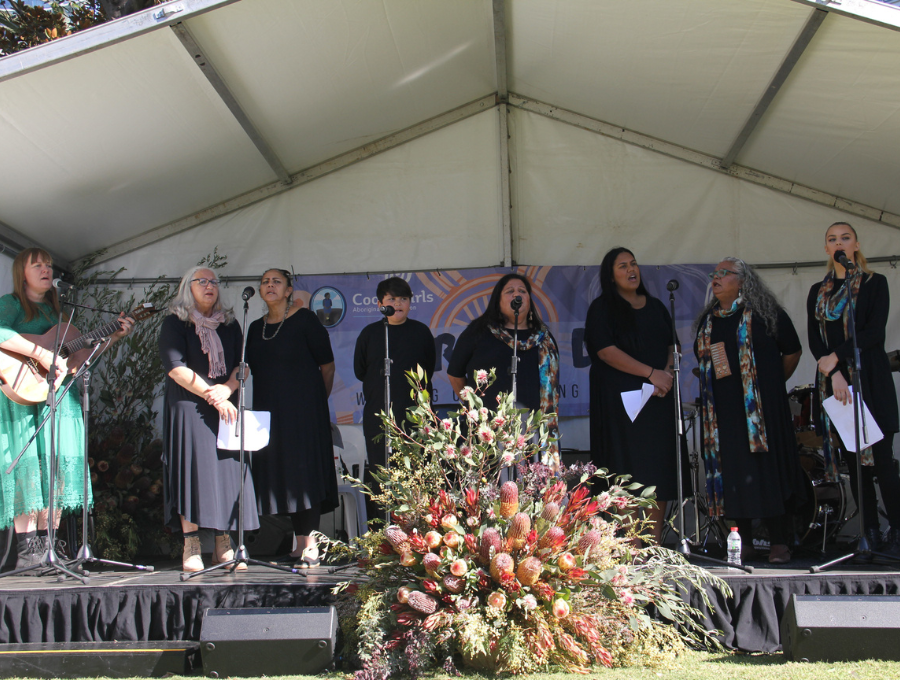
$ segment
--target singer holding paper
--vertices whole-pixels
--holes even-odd
[[[703,444],[709,515],[716,517],[726,516],[736,523],[743,538],[742,555],[744,561],[757,558],[752,539],[752,519],[762,519],[768,531],[770,544],[769,563],[782,564],[791,560],[792,512],[805,498],[805,487],[785,384],[796,368],[803,350],[791,320],[756,272],[742,260],[728,256],[710,274],[713,299],[698,318],[695,351],[699,362]]]
[[[400,277],[390,277],[377,284],[376,294],[381,312],[387,320],[388,346],[391,363],[390,380],[390,395],[393,417],[399,424],[403,424],[407,410],[415,405],[406,373],[420,365],[426,374],[425,387],[430,387],[436,361],[435,339],[427,325],[409,317],[412,295],[409,283]],[[354,374],[362,383],[365,402],[363,410],[363,429],[366,441],[368,464],[365,471],[365,482],[376,496],[380,490],[370,471],[376,466],[384,466],[386,461],[385,439],[377,437],[385,432],[379,413],[387,408],[384,403],[385,391],[384,365],[385,353],[385,334],[384,321],[380,320],[366,326],[357,338],[354,359]],[[370,523],[385,513],[366,495],[367,513]]]
[[[672,320],[664,304],[648,292],[641,279],[640,268],[632,252],[617,246],[603,257],[600,269],[601,295],[590,304],[585,325],[585,341],[591,361],[590,380],[590,438],[593,463],[616,474],[631,474],[633,482],[656,487],[657,506],[646,513],[654,541],[658,543],[661,537],[666,504],[677,497],[676,420],[673,387]],[[649,398],[638,401],[633,410],[640,408],[633,420],[626,410],[623,393],[639,393],[645,389]]]
[[[319,565],[318,551],[311,533],[319,529],[321,515],[339,507],[328,399],[334,381],[335,367],[329,335],[314,312],[307,308],[292,306],[293,278],[290,272],[282,269],[268,269],[261,277],[258,290],[266,306],[266,313],[251,324],[248,331],[246,356],[253,378],[253,410],[271,412],[270,444],[253,455],[252,469],[259,515],[289,515],[297,544],[290,556],[298,569]]]
[[[899,430],[897,398],[888,358],[884,346],[890,301],[887,278],[871,271],[861,250],[855,230],[847,223],[837,222],[826,230],[825,247],[828,271],[823,281],[812,286],[807,301],[809,347],[817,362],[816,381],[818,398],[815,411],[817,427],[823,436],[823,449],[829,481],[837,480],[837,455],[839,450],[847,454],[852,493],[857,496],[857,469],[854,456],[855,441],[842,442],[819,404],[833,394],[843,405],[852,403],[850,367],[853,363],[853,345],[849,330],[849,304],[854,305],[857,339],[860,352],[862,398],[885,437],[868,449],[863,447],[862,465],[863,485],[863,526],[870,549],[900,557],[900,480],[893,459],[892,442],[894,434]],[[880,533],[874,477],[878,482],[890,525],[890,529],[884,542]]]
[[[35,432],[49,410],[44,403],[24,405],[0,395],[0,529],[15,525],[18,554],[16,568],[28,567],[38,563],[44,553],[47,530],[47,508],[49,497],[49,462],[50,428],[48,423],[8,476],[5,471]],[[31,359],[47,370],[53,360],[53,351],[20,335],[44,335],[57,324],[60,304],[53,280],[52,258],[48,252],[39,248],[28,248],[18,254],[12,264],[13,293],[0,297],[0,348]],[[77,389],[72,388],[59,403],[56,414],[58,469],[55,507],[58,512],[79,509],[83,504],[84,430]],[[74,368],[63,358],[57,357],[56,366],[60,372],[56,384],[58,390],[67,372]],[[121,330],[110,338],[114,341],[130,333],[132,320],[120,316]],[[25,574],[39,575],[36,570]]]
[[[517,339],[517,401],[521,407],[554,415],[548,426],[552,440],[547,452],[552,466],[559,466],[558,431],[558,389],[559,353],[556,341],[548,328],[544,324],[532,299],[532,284],[528,278],[518,273],[511,273],[500,278],[494,287],[484,313],[472,321],[457,339],[447,371],[449,382],[457,394],[467,385],[476,388],[475,371],[496,369],[496,380],[485,392],[482,398],[488,407],[496,408],[498,394],[512,392],[513,381],[510,372],[513,355],[514,334]],[[518,307],[518,316],[513,306]]]
[[[196,572],[204,568],[198,531],[202,528],[213,529],[216,535],[213,565],[233,559],[233,547],[228,531],[237,529],[237,503],[242,481],[246,498],[254,498],[253,480],[241,470],[239,452],[217,449],[217,438],[220,418],[230,424],[235,422],[238,383],[236,377],[241,355],[242,333],[231,309],[223,307],[219,295],[219,282],[212,270],[199,266],[190,269],[183,277],[169,307],[170,314],[161,324],[159,350],[164,370],[167,374],[163,414],[164,470],[164,505],[166,526],[184,531],[183,572]],[[244,509],[244,529],[251,530],[260,527],[255,507],[248,503]],[[237,568],[243,571],[248,566],[242,563]]]

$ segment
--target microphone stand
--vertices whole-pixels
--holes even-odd
[[[0,576],[12,576],[37,569],[48,569],[56,573],[58,581],[63,581],[66,575],[79,580],[85,585],[90,581],[87,575],[80,575],[68,568],[56,552],[56,517],[55,498],[58,462],[57,449],[57,432],[56,421],[57,403],[56,385],[57,373],[56,362],[59,356],[62,319],[62,305],[67,303],[64,295],[59,295],[60,303],[55,335],[53,357],[47,377],[49,389],[47,399],[49,410],[49,421],[51,430],[49,440],[49,487],[47,513],[48,533],[46,549],[39,563],[4,573]],[[19,455],[20,458],[30,444],[30,441]],[[43,467],[39,465],[39,473],[43,475]],[[72,325],[70,316],[67,325]],[[83,503],[87,504],[87,498],[83,498]]]
[[[514,339],[513,350],[513,354],[509,371],[512,381],[512,389],[513,403],[515,406],[517,399],[517,374],[518,358],[517,354],[518,342],[518,328],[520,309],[523,301],[517,297],[510,303],[514,313],[514,324],[513,335]]]
[[[391,405],[390,383],[391,367],[391,362],[389,348],[389,317],[393,315],[395,311],[393,307],[389,306],[385,306],[380,308],[384,316],[383,321],[384,331],[385,353],[383,366],[384,384],[384,412],[392,416]],[[390,460],[392,453],[392,448],[390,438],[390,430],[386,422],[384,426],[385,470],[390,471]],[[390,513],[390,509],[385,509],[385,526],[389,526],[391,522]]]
[[[810,567],[810,573],[818,573],[856,557],[866,558],[877,557],[895,563],[899,561],[897,557],[872,550],[866,538],[863,507],[862,449],[860,435],[861,428],[863,440],[868,444],[868,431],[862,406],[861,370],[862,371],[861,357],[857,339],[856,319],[854,305],[852,299],[848,301],[849,324],[853,346],[853,360],[855,367],[850,367],[854,416],[854,436],[856,453],[857,497],[857,513],[860,517],[861,534],[855,550],[827,563]],[[855,265],[848,262],[844,265],[846,270],[855,269]],[[846,279],[844,285],[850,285]]]
[[[244,481],[249,473],[249,469],[245,462],[245,423],[244,419],[245,405],[245,385],[247,372],[246,355],[246,335],[249,300],[253,293],[244,296],[242,331],[243,335],[241,359],[237,374],[239,389],[237,428],[239,436],[239,465],[242,475],[238,499],[238,545],[231,559],[195,572],[182,572],[181,580],[186,581],[194,577],[224,568],[233,574],[239,564],[252,564],[275,570],[302,575],[305,579],[307,575],[297,568],[284,566],[251,558],[244,542]]]
[[[670,314],[672,325],[673,369],[674,406],[676,450],[677,490],[677,508],[678,528],[674,530],[678,536],[678,544],[676,550],[686,558],[693,558],[707,563],[736,568],[751,574],[755,569],[751,566],[730,564],[726,561],[691,552],[690,543],[684,533],[684,505],[682,459],[682,438],[684,434],[684,424],[682,412],[680,381],[680,363],[682,355],[680,351],[675,323],[675,292],[679,285],[678,280],[672,280],[668,282]],[[699,517],[698,509],[695,495],[693,504],[695,516]]]

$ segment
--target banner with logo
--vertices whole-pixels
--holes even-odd
[[[559,410],[562,417],[587,416],[589,407],[589,358],[583,345],[585,317],[590,304],[600,293],[599,266],[522,266],[514,269],[529,278],[534,286],[533,302],[556,339],[560,351]],[[387,276],[348,275],[296,276],[294,284],[295,296],[315,312],[329,331],[336,362],[336,377],[331,399],[332,417],[339,424],[361,423],[363,402],[361,384],[353,374],[353,358],[357,336],[366,325],[382,320],[375,294],[377,283]],[[494,286],[511,269],[491,268],[395,274],[409,282],[413,295],[409,317],[429,325],[435,338],[437,359],[433,392],[434,403],[445,404],[456,401],[446,376],[446,370],[456,339],[465,327],[484,311]],[[696,365],[693,350],[693,323],[709,297],[709,264],[641,267],[642,279],[649,292],[669,306],[668,281],[675,280],[679,285],[675,293],[675,319],[680,340],[684,345],[682,367],[683,401],[693,401],[697,395],[697,379],[691,371]]]

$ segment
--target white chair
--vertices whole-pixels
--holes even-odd
[[[362,477],[366,459],[365,439],[360,426],[336,425],[332,422],[336,467],[339,471],[338,490],[342,508],[345,529],[350,540],[367,531],[367,517],[364,494],[346,480],[340,472],[339,463],[346,468],[350,475],[358,478]]]

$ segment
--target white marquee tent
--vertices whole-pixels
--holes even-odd
[[[821,261],[824,228],[835,220],[850,220],[869,256],[900,256],[900,8],[866,0],[213,0],[179,0],[0,60],[0,236],[8,253],[31,243],[43,244],[65,264],[105,246],[104,268],[126,267],[132,277],[176,276],[215,246],[229,257],[228,276],[252,275],[274,262],[292,264],[298,273],[400,271],[512,264],[596,264],[611,245],[628,244],[645,264],[714,263],[728,253],[758,264]],[[765,273],[795,319],[803,320],[805,292],[823,270],[787,267]],[[876,265],[896,285],[894,260]]]

